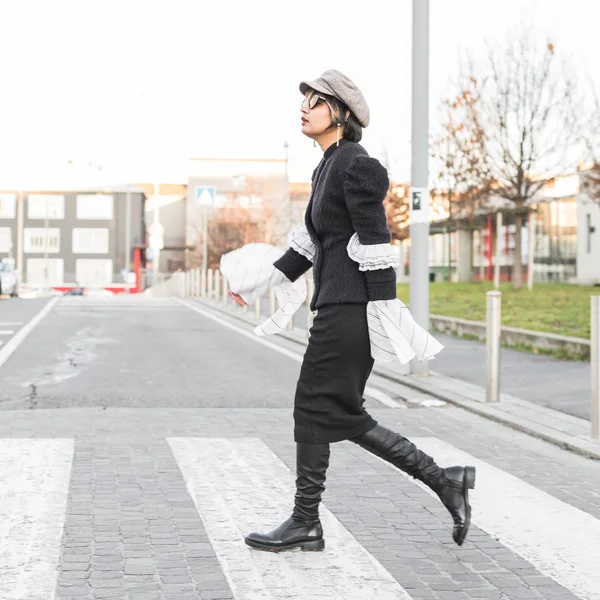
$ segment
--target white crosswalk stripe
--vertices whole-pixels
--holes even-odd
[[[54,597],[63,531],[73,453],[73,441],[69,439],[1,439],[0,444],[0,544],[0,597],[4,600],[50,600]]]
[[[327,551],[322,553],[294,552],[275,554],[252,550],[243,543],[244,534],[272,529],[289,516],[294,491],[294,479],[288,468],[258,439],[233,440],[197,438],[170,438],[170,444],[236,600],[279,600],[297,598],[316,600],[410,600],[410,596],[325,507],[321,508],[321,518],[327,533]]]
[[[272,554],[249,549],[242,540],[249,531],[269,531],[290,515],[294,493],[294,475],[266,444],[255,438],[171,438],[167,440],[220,564],[236,600],[281,600],[285,599],[338,600],[412,600],[410,595],[325,506],[321,507],[321,515],[326,535],[326,551],[321,553],[295,552]],[[478,470],[476,489],[471,492],[473,524],[582,600],[600,600],[600,520],[484,461],[436,438],[413,438],[414,442],[444,466],[452,464],[473,464]],[[55,598],[75,442],[70,439],[0,439],[0,600],[51,600]],[[424,485],[406,476],[415,485]]]
[[[441,466],[456,464],[469,464],[477,467],[476,489],[471,492],[471,504],[475,507],[473,522],[480,528],[532,564],[541,572],[585,600],[600,600],[600,520],[493,466],[436,438],[419,438],[413,440],[422,450],[435,457]]]

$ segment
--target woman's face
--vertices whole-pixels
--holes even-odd
[[[301,107],[301,125],[302,133],[308,137],[313,138],[318,136],[323,133],[331,126],[332,120],[330,109],[327,103],[324,99],[320,99],[315,106],[311,109],[308,102],[315,92],[309,90],[305,96],[305,100]]]

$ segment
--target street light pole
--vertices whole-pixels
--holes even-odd
[[[410,309],[415,321],[425,329],[429,329],[429,269],[428,256],[429,234],[428,138],[429,82],[429,0],[412,0],[412,112],[410,230],[411,242],[410,265]],[[428,361],[419,362],[415,358],[410,364],[410,373],[427,374]]]

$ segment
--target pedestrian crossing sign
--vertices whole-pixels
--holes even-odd
[[[216,193],[216,187],[212,186],[195,186],[195,192],[196,204],[199,206],[213,206],[214,200]]]

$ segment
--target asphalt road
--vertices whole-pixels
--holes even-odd
[[[138,297],[1,301],[0,322],[8,323],[0,357],[0,600],[451,600],[598,600],[600,596],[600,464],[448,405],[432,407],[406,400],[404,391],[377,377],[371,377],[368,407],[379,422],[409,437],[442,465],[471,464],[478,468],[477,486],[472,492],[473,520],[468,541],[460,548],[451,541],[451,518],[436,496],[421,484],[349,441],[334,445],[321,512],[327,547],[323,553],[260,553],[245,547],[242,536],[250,531],[272,529],[290,514],[294,491],[295,447],[292,436],[292,401],[303,347],[279,337],[266,340],[253,335],[251,326],[192,302]],[[40,310],[47,313],[24,337]]]

